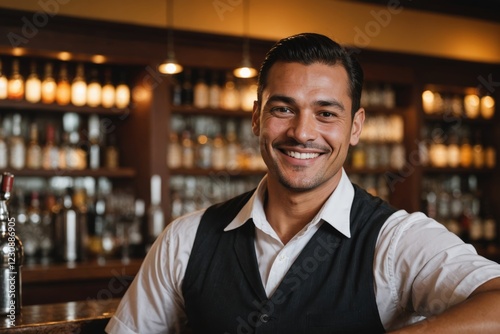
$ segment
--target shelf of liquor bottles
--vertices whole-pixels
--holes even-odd
[[[421,209],[430,216],[443,223],[446,227],[464,240],[473,244],[484,254],[491,258],[498,259],[498,227],[493,208],[493,202],[490,197],[492,177],[496,171],[497,159],[496,154],[498,146],[495,141],[494,133],[495,101],[493,97],[483,92],[477,87],[449,85],[437,85],[429,84],[424,86],[421,95],[421,107],[422,123],[419,149],[423,175],[421,199]]]

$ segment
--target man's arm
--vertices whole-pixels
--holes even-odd
[[[389,333],[400,334],[425,333],[428,334],[436,333],[443,334],[450,333],[454,334],[467,333],[500,333],[500,278],[495,278],[481,285],[463,302],[452,307],[439,315],[434,316],[410,326]]]

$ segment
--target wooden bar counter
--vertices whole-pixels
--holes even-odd
[[[104,328],[114,313],[119,303],[119,299],[110,299],[106,300],[93,300],[51,304],[23,306],[20,314],[17,314],[13,320],[8,318],[8,316],[1,316],[0,327],[0,333],[45,334],[54,334],[61,333],[68,334],[72,333],[85,334],[95,334],[104,333]]]

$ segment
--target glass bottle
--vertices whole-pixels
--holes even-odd
[[[217,70],[212,72],[210,87],[209,85],[209,100],[208,104],[210,108],[216,109],[220,107],[221,89],[219,82],[219,78]]]
[[[31,68],[29,76],[27,78],[25,85],[25,98],[28,102],[37,103],[41,100],[42,91],[41,87],[41,81],[38,75],[35,61],[31,61]]]
[[[170,139],[168,144],[167,161],[167,167],[173,169],[181,167],[182,163],[182,147],[177,133],[172,131],[170,134]]]
[[[130,89],[126,82],[125,73],[121,73],[120,83],[116,86],[115,96],[115,100],[116,98],[115,104],[117,108],[122,109],[128,107],[128,106],[130,102]]]
[[[191,70],[187,68],[184,72],[184,75],[182,87],[182,104],[188,106],[192,106],[193,104],[193,100],[194,96],[191,74]]]
[[[116,137],[114,134],[110,134],[108,138],[108,145],[106,146],[105,153],[105,167],[109,169],[115,169],[119,167],[119,153],[118,148],[116,145]]]
[[[51,62],[47,62],[45,65],[44,77],[41,86],[41,101],[46,104],[50,104],[55,102],[56,98],[57,89],[57,85],[55,80],[53,76],[53,66]]]
[[[447,160],[448,166],[454,168],[459,167],[460,163],[460,148],[457,135],[455,132],[451,132],[448,139],[448,145],[446,146],[447,154]]]
[[[226,165],[229,170],[233,170],[237,169],[241,167],[239,156],[241,151],[237,133],[236,128],[236,124],[233,120],[229,120],[226,124],[226,143],[227,141],[225,157],[227,158]]]
[[[62,105],[66,105],[70,103],[71,99],[71,86],[68,77],[67,67],[66,63],[62,63],[60,68],[58,78],[56,90],[56,100],[57,104]]]
[[[94,114],[89,117],[88,122],[88,134],[89,144],[88,165],[90,169],[96,169],[100,168],[101,164],[100,157],[101,152],[100,137],[100,124],[99,115]]]
[[[151,202],[148,211],[148,246],[151,246],[155,240],[165,227],[163,211],[161,207],[161,177],[158,175],[152,175],[150,184],[151,188]]]
[[[226,74],[226,81],[221,93],[221,108],[229,110],[238,110],[241,104],[240,101],[240,95],[235,83],[233,75],[229,71]]]
[[[22,130],[21,125],[22,120],[20,114],[13,114],[12,131],[12,135],[9,139],[9,165],[11,168],[19,170],[24,168],[26,164],[26,146],[24,138],[22,135]]]
[[[3,66],[1,58],[0,61],[0,100],[7,99],[8,95],[8,80],[4,73],[3,72]]]
[[[19,73],[19,59],[14,59],[12,63],[12,73],[8,81],[8,98],[14,100],[23,100],[25,93],[25,85],[23,76]]]
[[[7,173],[3,173],[0,185],[0,248],[1,252],[0,269],[0,314],[5,315],[14,313],[15,314],[20,313],[22,305],[22,292],[21,279],[24,256],[23,245],[16,232],[16,223],[15,219],[10,217],[7,204],[11,196],[14,178],[13,174]]]
[[[0,126],[0,169],[6,169],[8,165],[8,146],[4,136],[4,130],[2,126]]]
[[[485,166],[488,168],[495,168],[496,166],[496,148],[493,146],[487,146],[485,149],[484,155],[485,157]]]
[[[180,81],[179,75],[178,75],[173,78],[172,95],[172,105],[177,106],[183,105],[182,104],[182,85]]]
[[[469,94],[464,97],[464,105],[465,115],[467,118],[474,119],[478,117],[480,112],[480,101],[479,97],[475,94]]]
[[[257,98],[257,85],[255,81],[250,79],[243,85],[240,92],[241,108],[243,110],[249,112],[253,111],[254,102]]]
[[[182,143],[181,141],[182,149],[182,167],[185,168],[193,168],[195,163],[194,159],[195,155],[195,150],[194,143],[192,137],[191,130],[187,129],[182,132]]]
[[[364,143],[360,141],[357,145],[352,148],[352,155],[351,164],[352,168],[357,169],[361,169],[366,167],[366,153],[364,147]]]
[[[79,145],[80,137],[79,131],[73,131],[69,132],[69,144],[68,148],[66,152],[66,168],[73,170],[82,170],[87,168],[87,154],[85,150]]]
[[[38,126],[34,121],[30,126],[30,141],[27,148],[26,167],[30,169],[40,169],[42,166],[42,149],[39,144],[38,137]]]
[[[226,162],[226,143],[223,136],[220,132],[219,133],[218,131],[213,140],[212,161],[211,163],[213,168],[217,170],[221,170],[225,168]]]
[[[384,86],[382,96],[383,94],[383,103],[384,107],[390,109],[394,108],[396,103],[396,99],[395,92],[391,84],[385,84]]]
[[[493,118],[495,111],[495,101],[492,96],[486,95],[481,98],[480,103],[480,112],[482,117],[486,119],[490,119]]]
[[[31,194],[29,204],[27,210],[27,219],[24,234],[23,242],[25,254],[27,261],[34,261],[39,251],[40,246],[41,228],[41,213],[39,195],[37,191],[32,191]]]
[[[106,108],[110,108],[114,106],[115,105],[116,95],[116,90],[112,82],[112,74],[110,69],[105,70],[105,82],[102,88],[101,95],[101,102],[102,106]]]
[[[472,148],[472,163],[473,167],[478,168],[483,168],[485,164],[484,153],[483,145],[482,144],[481,139],[479,131],[476,135],[476,140],[475,138],[474,144]]]
[[[196,83],[194,87],[194,99],[193,103],[195,107],[200,108],[207,108],[209,104],[209,87],[206,82],[205,73],[204,69],[200,69],[198,74],[198,78]]]
[[[84,106],[87,101],[87,84],[85,79],[84,66],[82,63],[79,63],[76,68],[76,75],[72,82],[71,87],[71,101],[73,105],[78,106]]]
[[[467,168],[471,167],[472,163],[472,147],[470,143],[469,137],[469,133],[467,130],[463,130],[460,147],[460,166],[466,168]]]
[[[44,145],[42,149],[42,168],[45,170],[53,170],[59,168],[59,148],[55,144],[55,130],[53,124],[48,124],[46,130],[46,140]]]
[[[55,233],[57,257],[58,259],[69,263],[73,263],[77,261],[81,258],[79,241],[80,239],[79,235],[80,229],[79,225],[81,221],[79,213],[73,203],[73,196],[74,190],[71,188],[67,188],[63,196],[62,206],[55,223]]]
[[[86,100],[87,104],[91,107],[96,107],[100,105],[102,100],[102,87],[100,81],[99,83],[98,70],[94,68],[91,71],[89,85],[88,83],[87,90],[87,95]]]

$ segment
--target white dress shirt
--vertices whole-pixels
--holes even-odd
[[[374,289],[380,317],[386,330],[394,329],[420,320],[430,315],[440,313],[449,307],[466,299],[478,286],[495,277],[500,277],[500,265],[478,255],[472,246],[464,243],[441,224],[421,213],[410,214],[403,210],[399,210],[390,216],[380,231],[376,246],[374,264]],[[133,333],[180,333],[186,320],[182,290],[183,279],[199,223],[205,210],[201,210],[182,217],[172,222],[158,238],[148,253],[139,272],[123,298],[116,312],[106,328],[107,332],[124,334]],[[266,187],[266,176],[260,183],[256,191],[225,230],[235,229],[252,217],[256,229],[255,248],[263,285],[268,296],[272,295],[299,254],[324,221],[346,236],[350,237],[350,211],[354,195],[354,189],[343,169],[342,176],[338,186],[313,220],[285,245],[281,241],[266,219],[263,204]]]

